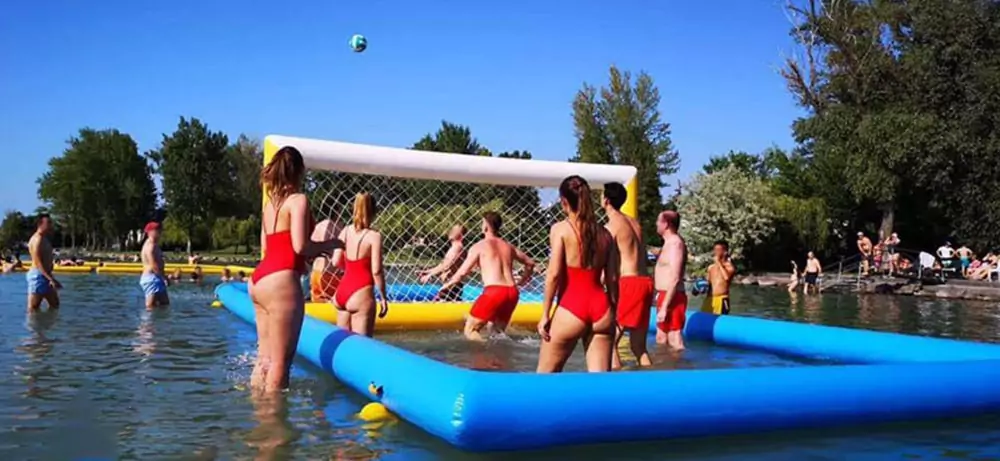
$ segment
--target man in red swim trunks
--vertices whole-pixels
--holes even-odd
[[[677,212],[668,210],[660,213],[657,220],[657,231],[664,241],[655,269],[655,284],[657,292],[656,306],[657,310],[657,331],[656,340],[658,344],[667,344],[675,350],[684,350],[682,332],[686,319],[687,298],[683,282],[687,258],[686,244],[678,233],[680,216]]]
[[[469,249],[468,256],[452,277],[440,289],[439,296],[448,293],[451,288],[460,284],[467,275],[478,266],[481,274],[484,290],[472,307],[464,329],[464,334],[468,339],[480,341],[485,340],[480,332],[488,323],[492,323],[494,331],[503,332],[509,323],[519,298],[518,286],[523,286],[529,281],[534,271],[535,262],[523,252],[499,236],[503,219],[497,212],[484,212],[482,224],[484,238]],[[514,260],[520,262],[523,266],[519,284],[515,282],[513,271]]]
[[[620,210],[627,197],[627,191],[621,183],[605,183],[602,202],[608,221],[605,226],[612,236],[617,247],[619,258],[619,275],[617,309],[617,326],[612,359],[612,369],[621,369],[621,362],[618,346],[626,330],[629,334],[630,347],[637,360],[639,366],[648,366],[652,365],[646,346],[654,292],[652,279],[648,275],[644,243],[641,234],[641,226],[637,220],[624,214]]]

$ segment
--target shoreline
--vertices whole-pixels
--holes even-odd
[[[951,299],[985,301],[1000,301],[1000,283],[994,283],[982,281],[970,281],[959,279],[953,279],[941,284],[926,284],[918,280],[894,278],[869,278],[857,283],[849,283],[829,288],[823,291],[847,291],[862,294],[883,294],[905,296],[915,296],[945,299]],[[764,273],[735,277],[734,284],[748,286],[773,287],[787,290],[790,273]]]

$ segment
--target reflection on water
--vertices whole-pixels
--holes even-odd
[[[65,276],[61,311],[25,314],[23,276],[0,276],[0,377],[0,449],[0,460],[71,459],[86,456],[114,459],[277,459],[410,460],[433,459],[510,459],[510,454],[476,455],[458,452],[408,424],[365,425],[354,416],[366,401],[322,372],[298,362],[293,369],[293,388],[282,395],[258,396],[246,390],[254,346],[253,330],[225,311],[206,307],[212,298],[212,284],[171,286],[171,307],[147,312],[135,277],[95,275]],[[1000,456],[1000,421],[996,418],[969,420],[644,443],[567,448],[517,454],[522,459],[767,459],[879,459],[924,458],[987,459]],[[996,304],[877,296],[787,294],[784,290],[740,287],[732,294],[735,314],[998,342],[1000,310]],[[468,367],[501,372],[533,370],[537,359],[538,340],[531,332],[514,330],[509,338],[482,344],[465,342],[459,331],[389,334],[380,338],[435,358]],[[695,343],[679,356],[659,347],[652,350],[659,369],[719,368],[757,366],[803,366],[802,360]],[[583,370],[582,354],[577,353],[568,368]],[[621,403],[624,412],[631,403],[624,395]]]

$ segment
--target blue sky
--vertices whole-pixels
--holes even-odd
[[[370,0],[365,2],[301,1],[213,0],[209,1],[51,0],[9,3],[0,22],[0,131],[3,141],[0,207],[31,211],[38,205],[35,180],[45,171],[47,159],[62,153],[66,140],[82,127],[117,128],[132,135],[143,151],[156,147],[163,132],[172,132],[180,115],[197,117],[234,138],[242,132],[259,138],[271,133],[405,147],[446,120],[469,125],[480,142],[495,152],[524,148],[543,159],[566,159],[575,151],[569,103],[583,82],[605,83],[608,65],[649,72],[661,87],[663,116],[672,124],[673,139],[681,157],[681,169],[671,183],[697,172],[709,156],[735,149],[757,152],[771,145],[791,146],[790,123],[800,114],[777,72],[783,55],[792,50],[787,23],[778,0],[660,1],[532,0],[489,2]],[[346,41],[356,32],[369,39],[369,50],[361,55],[350,52]]]

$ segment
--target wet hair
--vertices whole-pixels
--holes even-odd
[[[241,278],[246,276],[245,272],[241,270],[236,274]]]
[[[660,217],[662,219],[669,225],[671,229],[675,230],[675,231],[679,229],[680,221],[680,214],[675,211],[669,210],[661,212]]]
[[[615,210],[620,210],[627,198],[627,191],[621,183],[615,182],[612,182],[604,184],[604,190],[603,195]]]
[[[494,211],[488,211],[483,214],[483,218],[490,227],[495,234],[499,235],[500,230],[502,225],[502,218],[500,214]]]
[[[583,251],[580,256],[582,266],[586,268],[591,267],[598,249],[597,237],[600,227],[595,216],[593,200],[590,187],[585,179],[577,175],[573,175],[564,179],[559,186],[560,197],[566,201],[569,207],[576,215],[580,226],[579,235]]]
[[[728,252],[729,250],[729,245],[727,241],[723,240],[718,240],[714,242],[713,247],[716,246],[721,246],[725,249],[724,250]]]
[[[354,204],[352,220],[355,230],[369,229],[377,211],[374,199],[372,195],[366,192],[357,193]]]
[[[47,213],[42,213],[37,215],[36,222],[36,226],[40,227],[44,221],[51,219],[49,214]]]
[[[285,146],[278,150],[268,164],[261,170],[261,184],[268,192],[268,197],[273,200],[281,200],[298,191],[304,175],[305,169],[302,155],[295,147]]]

